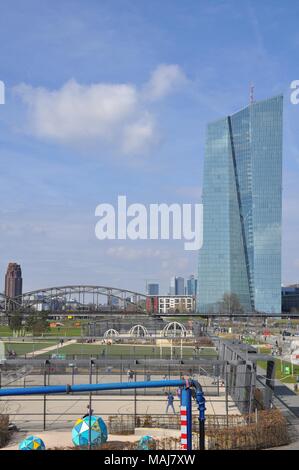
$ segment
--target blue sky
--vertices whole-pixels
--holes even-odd
[[[183,241],[98,241],[94,235],[96,205],[102,202],[116,203],[117,194],[126,194],[129,202],[151,203],[160,202],[194,203],[200,201],[205,128],[207,122],[234,112],[248,104],[250,81],[254,83],[256,100],[283,92],[285,97],[284,118],[283,283],[297,282],[299,278],[298,207],[299,181],[299,106],[290,104],[290,82],[299,78],[298,63],[299,38],[298,25],[299,5],[296,1],[178,0],[69,0],[43,1],[1,0],[0,37],[1,50],[0,79],[6,84],[6,104],[0,107],[0,193],[1,197],[0,244],[0,276],[3,280],[7,262],[16,261],[22,264],[25,290],[64,284],[87,283],[116,286],[144,291],[145,279],[157,279],[166,292],[172,274],[187,275],[196,272],[197,253],[184,251]]]

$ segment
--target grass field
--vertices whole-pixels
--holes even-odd
[[[59,349],[59,354],[68,355],[80,355],[92,356],[90,355],[99,356],[118,357],[122,356],[127,357],[131,357],[135,356],[141,358],[145,356],[156,358],[160,358],[160,348],[157,346],[148,346],[118,345],[105,345],[83,344],[72,344]],[[201,352],[199,357],[202,356],[214,356],[218,354],[212,348],[204,348]],[[183,357],[187,358],[194,355],[193,347],[183,347]],[[163,347],[162,351],[163,357],[170,357],[171,352],[170,347]],[[173,357],[180,358],[180,347],[173,347]]]
[[[57,337],[68,337],[77,336],[77,337],[81,336],[81,327],[66,326],[62,327],[50,328],[50,329],[47,333],[47,335],[49,335]]]
[[[1,325],[0,328],[0,338],[3,337],[8,337],[13,335],[12,330],[7,326],[5,326]]]
[[[280,359],[275,359],[275,365],[276,363],[275,372],[275,378],[281,380],[282,382],[289,383],[296,383],[296,378],[299,374],[299,365],[294,365],[293,368],[294,374],[292,375],[288,375],[283,371],[281,371],[281,363]],[[264,369],[266,369],[267,365],[266,361],[257,361],[258,365]],[[288,365],[290,368],[291,371],[291,363],[286,361],[283,361],[283,365]]]
[[[69,337],[76,336],[78,337],[81,336],[81,327],[67,326],[62,327],[51,328],[43,335],[46,336],[51,336],[59,338]],[[8,337],[13,337],[13,331],[7,326],[0,326],[0,338],[3,337],[3,338]]]
[[[5,344],[5,348],[6,352],[10,350],[14,350],[15,351],[17,355],[22,355],[35,351],[52,346],[53,346],[57,343],[55,341],[51,342],[46,341],[44,342],[33,343],[31,342],[6,342]]]

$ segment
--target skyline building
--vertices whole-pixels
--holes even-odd
[[[174,276],[173,278],[172,276],[170,282],[169,295],[175,295],[176,287],[176,277]]]
[[[22,274],[21,267],[20,265],[16,263],[10,262],[8,265],[5,277],[5,295],[8,297],[14,297],[18,296],[22,294]]]
[[[179,277],[175,276],[171,278],[170,283],[169,295],[184,295],[185,293],[185,281],[183,277]]]
[[[281,225],[282,191],[282,130],[283,96],[277,96],[261,101],[252,103],[242,110],[208,125],[206,139],[203,184],[203,245],[199,253],[198,280],[198,311],[205,313],[221,311],[221,304],[224,294],[236,294],[244,312],[255,311],[280,314],[281,310]]]
[[[156,296],[154,295],[159,295],[159,284],[157,283],[148,283],[147,286],[147,295],[151,295]]]
[[[197,280],[194,275],[190,275],[190,276],[187,280],[186,291],[186,295],[192,296],[196,296],[197,292]]]
[[[184,295],[185,293],[185,281],[183,277],[176,277],[175,295]]]

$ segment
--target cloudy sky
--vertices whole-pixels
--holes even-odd
[[[299,107],[290,103],[290,83],[299,77],[298,63],[299,39],[298,25],[299,5],[296,0],[242,0],[58,0],[1,0],[0,29],[0,79],[6,84],[6,104],[0,106],[0,278],[3,279],[7,263],[12,260],[22,264],[25,290],[75,283],[106,285],[144,291],[146,279],[160,281],[163,290],[167,291],[170,277],[174,274],[186,276],[196,272],[197,252],[185,251],[183,241],[99,241],[95,236],[95,208],[100,203],[116,204],[118,195],[126,195],[129,203],[195,203],[200,202],[205,129],[206,123],[234,112],[248,104],[250,82],[254,83],[256,100],[284,92],[283,283],[299,282],[299,131]]]

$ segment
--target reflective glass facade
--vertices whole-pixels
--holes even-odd
[[[283,96],[278,96],[260,102],[256,102],[237,113],[208,125],[206,141],[203,189],[203,246],[199,253],[198,298],[198,310],[204,313],[219,311],[222,298],[225,293],[236,294],[245,312],[255,311],[277,313],[281,313],[281,205],[282,183],[282,124]]]

